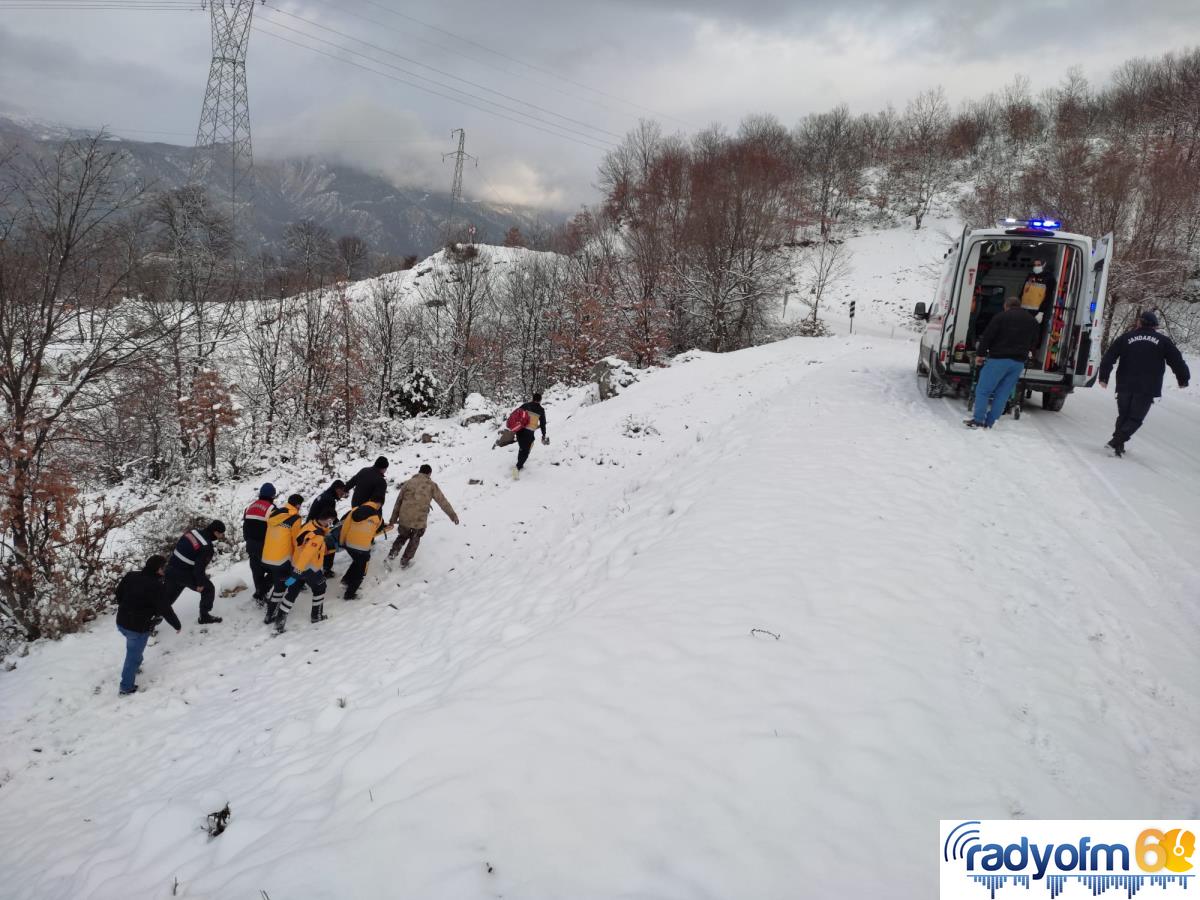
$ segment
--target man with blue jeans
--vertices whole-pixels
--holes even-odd
[[[1040,329],[1034,315],[1023,309],[1019,297],[1008,297],[1005,302],[1003,311],[992,318],[976,346],[976,366],[981,367],[976,387],[975,404],[972,417],[963,422],[969,428],[991,428],[1004,410],[1008,399],[1022,374],[1027,358],[1040,338]]]
[[[173,609],[163,577],[166,560],[163,556],[155,555],[148,559],[142,571],[127,573],[117,587],[117,608],[116,625],[126,642],[126,652],[119,690],[122,696],[134,693],[138,690],[136,678],[148,640],[156,624],[164,619],[179,633],[182,625]]]

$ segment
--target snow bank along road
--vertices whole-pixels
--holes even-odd
[[[1187,549],[1200,507],[1200,405],[1173,391],[1120,461],[1100,454],[1113,415],[1111,394],[1076,394],[1059,415],[1033,411],[986,434],[961,428],[961,407],[917,394],[911,343],[836,338],[793,342],[677,363],[603,405],[550,408],[552,446],[538,446],[520,483],[505,479],[512,458],[485,446],[437,466],[437,478],[463,515],[457,530],[436,518],[412,571],[372,571],[358,606],[330,597],[331,621],[310,628],[302,603],[286,636],[270,638],[245,593],[219,603],[225,626],[160,637],[147,653],[144,695],[116,698],[121,643],[109,618],[77,637],[37,648],[1,681],[0,895],[18,898],[364,898],[751,898],[933,896],[938,818],[1199,816],[1195,643],[1200,574]],[[201,829],[205,816],[230,803],[229,830],[212,841]],[[195,596],[179,601],[193,624]]]

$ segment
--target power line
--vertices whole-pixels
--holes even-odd
[[[355,61],[306,44],[276,33],[262,27],[261,23],[256,23],[253,28],[263,34],[292,45],[414,88],[525,127],[605,153],[612,147],[600,145],[509,116],[490,108],[447,94]],[[372,63],[390,68],[398,68],[313,36],[305,35],[310,39],[339,49],[346,53]]]
[[[325,144],[348,145],[368,144],[395,145],[424,144],[430,146],[437,145],[441,142],[431,138],[393,138],[359,139],[291,137],[282,136],[274,137],[259,135],[254,136],[254,143]],[[185,132],[126,128],[118,126],[105,125],[100,127],[84,126],[71,126],[75,129],[94,133],[105,132],[115,138],[131,134],[159,135],[194,138],[194,132]]]
[[[347,33],[335,29],[313,20],[274,6],[267,5],[269,9],[345,38],[359,43],[378,51],[483,91],[523,105],[563,120],[620,140],[621,135],[593,125],[585,121],[573,118],[504,93],[421,62]],[[413,77],[425,78],[414,73]],[[450,90],[458,90],[447,85]]]
[[[590,141],[604,143],[613,146],[613,142],[570,126],[551,121],[529,112],[472,93],[443,83],[411,71],[403,67],[374,58],[354,49],[295,28],[267,16],[264,20],[275,26],[309,39],[320,42],[368,60],[374,64],[387,67],[412,78],[427,82],[437,87],[469,98],[480,103],[484,103]],[[310,23],[315,27],[357,42],[389,55],[398,55],[368,42],[340,32],[318,23]],[[276,11],[272,6],[267,8]]]
[[[588,103],[600,109],[619,115],[627,115],[627,111],[620,111],[594,98],[572,91],[563,90],[560,84],[531,78],[489,61],[463,52],[448,45],[414,33],[402,31],[394,26],[389,26],[378,20],[338,5],[339,9],[346,14],[448,53],[511,77],[524,78],[543,89],[551,91],[563,97]],[[334,4],[337,0],[327,0]]]
[[[360,0],[358,1],[378,8],[392,15],[405,19],[428,29],[441,33],[493,55],[573,85],[577,87],[658,117],[672,120],[694,129],[692,124],[672,116],[667,115],[565,77],[553,71],[494,49],[474,40],[400,12],[374,0]]]
[[[139,3],[134,0],[102,0],[102,2],[89,3],[84,0],[47,0],[35,3],[28,0],[21,0],[21,2],[11,3],[0,2],[0,10],[25,10],[34,11],[57,10],[126,10],[149,11],[200,11],[205,8],[196,0],[174,3],[169,0],[155,0],[145,3]]]

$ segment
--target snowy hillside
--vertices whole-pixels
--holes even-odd
[[[109,617],[63,642],[41,644],[0,677],[0,858],[6,898],[49,898],[655,898],[932,897],[938,817],[1198,817],[1197,605],[1200,571],[1192,547],[1200,493],[1200,405],[1192,393],[1170,389],[1123,461],[1102,454],[1114,409],[1110,393],[1082,391],[1057,415],[1036,409],[985,434],[961,428],[961,406],[917,393],[912,342],[861,336],[794,340],[723,356],[691,354],[600,405],[583,389],[546,398],[551,446],[537,446],[522,481],[507,478],[512,449],[490,450],[491,426],[444,423],[432,444],[391,447],[393,481],[427,461],[463,520],[457,529],[435,508],[414,568],[400,573],[374,561],[359,602],[345,604],[333,584],[324,624],[309,626],[303,598],[287,634],[272,638],[246,592],[217,599],[224,626],[197,628],[194,593],[180,598],[184,634],[161,633],[148,650],[138,696],[115,696],[122,644]],[[204,817],[229,803],[229,829],[210,841]],[[248,576],[243,564],[221,574],[219,588],[236,589]],[[286,493],[288,472],[268,473]]]

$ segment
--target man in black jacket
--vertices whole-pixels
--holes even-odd
[[[226,528],[223,522],[215,520],[203,529],[188,529],[179,539],[166,568],[167,595],[172,605],[185,588],[200,593],[199,624],[221,624],[222,619],[211,614],[215,599],[215,587],[207,575],[206,569],[214,554],[213,541],[224,539]]]
[[[1162,396],[1162,383],[1166,366],[1170,365],[1180,388],[1188,387],[1190,371],[1179,350],[1169,337],[1157,331],[1158,319],[1152,311],[1145,311],[1139,318],[1138,327],[1125,333],[1114,341],[1102,358],[1099,375],[1100,386],[1106,389],[1114,365],[1118,364],[1116,390],[1119,412],[1112,437],[1106,445],[1117,456],[1123,456],[1125,445],[1142,424],[1155,399]]]
[[[1034,317],[1021,308],[1021,299],[1009,296],[1005,302],[1003,311],[992,318],[976,346],[976,365],[982,367],[978,376],[973,417],[964,421],[965,426],[972,428],[991,428],[1004,410],[1008,398],[1024,370],[1025,364],[1039,337],[1039,326]]]
[[[365,467],[358,472],[346,483],[345,487],[352,490],[351,507],[357,507],[371,500],[378,492],[382,491],[386,494],[387,485],[385,476],[389,465],[388,459],[381,455],[375,462],[373,466]]]
[[[344,482],[340,479],[335,479],[329,488],[322,492],[312,503],[306,521],[312,521],[326,517],[331,517],[336,523],[339,518],[337,511],[337,503],[347,496],[349,492]],[[333,548],[326,553],[323,567],[324,575],[328,578],[334,574],[333,565],[336,552]],[[338,526],[334,526],[332,533],[334,548],[338,539]]]
[[[170,603],[163,577],[166,558],[156,554],[148,559],[142,571],[127,573],[118,585],[116,596],[118,606],[116,620],[117,628],[126,640],[126,652],[119,689],[121,695],[131,694],[139,690],[135,681],[151,631],[158,620],[165,619],[178,634],[181,630],[181,624]]]
[[[529,457],[536,435],[536,430],[540,428],[542,435],[542,444],[549,444],[546,428],[547,423],[545,411],[540,402],[542,397],[541,393],[533,393],[530,401],[524,404],[519,408],[529,413],[530,419],[528,426],[517,431],[515,435],[519,446],[518,456],[513,473],[514,479],[519,478],[519,474]]]

